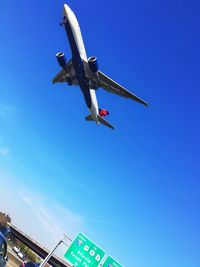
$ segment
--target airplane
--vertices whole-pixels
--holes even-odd
[[[71,85],[79,86],[83,94],[85,101],[90,113],[85,119],[88,121],[94,121],[98,124],[102,123],[109,128],[114,129],[114,128],[104,117],[110,114],[106,109],[99,108],[96,96],[96,91],[99,87],[104,89],[109,92],[116,94],[123,97],[131,99],[140,103],[148,107],[148,103],[143,100],[117,83],[99,70],[97,58],[95,56],[87,57],[79,24],[75,15],[68,5],[64,3],[64,15],[60,26],[64,26],[68,39],[72,54],[72,59],[67,62],[64,52],[57,52],[56,57],[59,65],[62,69],[52,80],[53,84],[58,82],[62,83],[65,82]]]

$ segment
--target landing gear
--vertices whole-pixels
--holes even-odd
[[[97,82],[93,80],[89,80],[89,88],[94,89],[92,90],[97,90],[98,89]]]
[[[62,22],[59,23],[60,26],[64,26],[64,25],[67,21],[67,19],[64,15]]]
[[[67,82],[69,86],[72,86],[72,79],[71,78],[67,78]]]

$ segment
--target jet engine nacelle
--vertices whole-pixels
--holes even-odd
[[[63,52],[58,52],[56,55],[57,60],[60,67],[63,68],[67,65],[65,55]]]
[[[93,56],[88,58],[88,62],[90,69],[93,73],[97,73],[99,69],[98,66],[98,62],[96,57]]]

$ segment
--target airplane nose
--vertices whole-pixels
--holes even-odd
[[[63,23],[64,23],[68,20],[70,19],[71,10],[68,5],[64,4],[63,15],[63,22],[62,20],[61,25],[63,25]]]
[[[66,19],[69,15],[71,10],[67,4],[64,4],[64,11],[63,14],[65,18],[66,16]]]
[[[65,17],[67,17],[67,11],[66,4],[64,4],[63,15]]]

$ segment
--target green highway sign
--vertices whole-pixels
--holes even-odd
[[[103,267],[122,267],[122,265],[120,264],[112,258],[113,257],[108,256],[102,266]]]
[[[86,237],[83,234],[79,233],[78,235],[72,243],[64,255],[65,258],[76,267],[98,267],[103,258],[105,254],[105,253],[102,249],[97,246]]]

